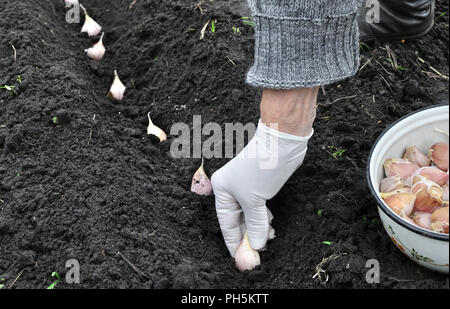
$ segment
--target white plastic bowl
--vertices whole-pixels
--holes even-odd
[[[393,158],[401,158],[407,146],[415,145],[425,153],[435,143],[441,141],[448,142],[448,136],[437,131],[437,129],[449,132],[449,105],[441,105],[424,109],[403,117],[384,131],[374,145],[370,154],[367,169],[367,178],[370,189],[377,202],[379,215],[387,233],[396,246],[405,254],[417,263],[432,270],[447,274],[449,273],[449,235],[438,233],[423,229],[404,220],[392,211],[384,202],[379,193],[380,181],[385,178],[383,164],[386,159]]]

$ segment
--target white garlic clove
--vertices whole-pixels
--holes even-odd
[[[116,70],[114,72],[115,77],[109,92],[108,95],[108,96],[120,101],[123,99],[126,88],[120,80]]]
[[[195,173],[192,180],[191,188],[191,192],[195,193],[199,195],[210,195],[212,192],[212,186],[210,180],[206,174],[203,167],[204,165],[204,162],[202,158],[202,163],[198,170]]]
[[[386,193],[403,188],[405,184],[405,181],[398,176],[393,176],[382,179],[380,185],[380,192],[385,193]]]
[[[97,61],[100,61],[103,57],[106,51],[102,40],[103,40],[104,33],[102,33],[100,40],[93,46],[85,51],[90,58]]]
[[[415,202],[414,207],[416,211],[423,212],[431,213],[437,208],[441,206],[443,202],[443,193],[442,189],[439,185],[428,179],[424,177],[419,175],[414,178],[414,184],[411,190],[415,194],[416,198]]]
[[[449,170],[449,143],[441,142],[435,144],[431,147],[429,151],[428,156],[438,168],[446,172]]]
[[[253,269],[257,266],[261,264],[259,253],[251,248],[248,237],[246,232],[243,238],[241,244],[237,250],[234,257],[236,264],[237,269],[242,272],[245,271],[249,271]]]
[[[431,160],[424,154],[415,146],[411,146],[406,149],[403,158],[404,159],[408,160],[414,163],[420,167],[429,166],[431,165]]]
[[[150,112],[147,114],[149,123],[148,125],[147,132],[148,135],[153,135],[157,136],[160,140],[161,143],[167,139],[167,136],[165,132],[161,129],[155,125],[153,123],[150,117]]]
[[[385,173],[387,177],[395,176],[399,176],[401,179],[405,180],[413,174],[420,167],[415,164],[407,160],[401,159],[389,159],[385,161],[384,165]]]
[[[83,10],[85,14],[85,21],[83,26],[81,30],[81,33],[87,33],[89,37],[95,36],[99,34],[101,31],[102,27],[93,19],[89,16],[86,9],[80,3],[80,6]]]

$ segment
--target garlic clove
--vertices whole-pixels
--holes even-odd
[[[448,171],[449,163],[449,144],[444,142],[434,144],[429,151],[428,156],[437,167],[442,170],[446,172]]]
[[[415,176],[419,175],[424,177],[434,182],[440,186],[442,186],[448,182],[449,178],[449,174],[443,171],[438,168],[433,166],[434,167],[429,166],[431,167],[424,167],[419,169],[414,173],[413,178],[413,185],[415,180],[416,182],[416,178]]]
[[[449,185],[448,183],[443,186],[442,185],[443,195],[443,202],[447,202],[448,204],[449,200]]]
[[[77,0],[65,0],[66,5],[78,5],[79,3],[79,1]]]
[[[123,99],[126,88],[120,80],[116,70],[114,72],[115,77],[111,87],[109,91],[108,96],[120,101]]]
[[[425,229],[430,229],[431,222],[431,218],[432,214],[431,213],[417,212],[414,215],[413,219],[416,224],[421,227]]]
[[[415,194],[408,192],[403,192],[401,193],[389,195],[387,197],[383,197],[383,198],[385,202],[391,209],[393,211],[400,216],[409,216],[413,209],[416,197]]]
[[[386,199],[388,197],[402,193],[412,193],[410,187],[402,187],[404,188],[397,189],[393,191],[384,193],[382,192],[381,191],[380,196],[384,199]]]
[[[402,158],[416,164],[418,167],[430,166],[431,164],[431,160],[424,154],[415,146],[411,146],[406,149],[406,150]]]
[[[204,165],[204,161],[202,157],[202,163],[198,170],[195,173],[192,180],[191,188],[191,192],[195,193],[199,195],[210,195],[212,192],[212,186],[210,180],[206,174],[203,167]]]
[[[102,59],[106,51],[106,50],[104,46],[103,41],[104,31],[101,36],[99,41],[93,46],[90,48],[85,50],[88,56],[89,57],[94,60],[99,61]]]
[[[85,21],[83,26],[81,30],[81,33],[85,33],[85,31],[88,35],[90,37],[98,35],[101,31],[102,27],[93,19],[88,15],[87,11],[84,7],[84,6],[80,4],[80,6],[83,10],[85,15]]]
[[[415,164],[407,160],[401,159],[389,159],[385,161],[384,166],[385,172],[387,177],[398,176],[402,179],[405,180],[413,174],[419,167]]]
[[[406,221],[413,225],[417,225],[414,221],[414,220],[409,217],[410,216],[403,215],[402,218]]]
[[[246,232],[241,243],[236,252],[234,257],[236,264],[237,269],[242,272],[245,271],[249,271],[253,269],[257,266],[261,264],[260,259],[259,253],[251,248],[248,237]]]
[[[391,192],[395,190],[403,188],[405,183],[403,179],[402,179],[398,176],[390,176],[392,177],[388,177],[381,180],[380,188],[380,192],[384,193]]]
[[[148,120],[149,122],[147,130],[147,134],[149,135],[153,135],[157,136],[160,140],[160,142],[167,140],[167,136],[165,132],[160,128],[158,126],[154,125],[150,117],[150,111],[147,116],[148,116]]]
[[[449,232],[449,207],[443,207],[438,209],[434,212],[433,213],[431,217],[431,224],[430,226],[433,231],[441,233],[445,233],[448,234]]]
[[[411,189],[411,190],[416,196],[414,207],[418,212],[424,212],[431,213],[438,207],[442,205],[443,192],[441,187],[435,183],[428,179],[422,176],[415,176],[415,183]]]

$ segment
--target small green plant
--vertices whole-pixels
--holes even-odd
[[[234,34],[240,34],[240,30],[239,27],[234,27],[233,25],[232,29]]]
[[[5,283],[5,278],[0,278],[0,289],[3,289],[5,286],[4,281]]]
[[[254,27],[255,25],[250,16],[244,16],[240,18],[242,19],[242,22],[246,25],[247,25],[251,27]]]
[[[18,75],[16,80],[20,85],[22,82],[22,80],[21,75]]]
[[[0,89],[5,89],[10,92],[11,96],[16,95],[17,95],[17,93],[15,89],[15,86],[3,85],[5,86],[0,86]]]
[[[444,12],[440,14],[440,15],[435,18],[435,22],[436,22],[442,17],[448,14],[446,13],[448,12]]]
[[[216,25],[217,21],[215,20],[214,19],[211,23],[211,33],[215,33],[216,31]]]
[[[57,279],[45,289],[54,289],[60,280],[61,279],[58,273],[56,272],[52,272],[52,277]]]
[[[360,42],[359,45],[360,51],[364,51],[365,50],[369,51],[370,49],[369,45],[363,42]]]
[[[341,158],[346,151],[345,149],[339,147],[333,146],[328,146],[328,149],[332,152],[330,152],[332,156],[336,159]]]
[[[324,241],[323,244],[327,245],[331,245],[333,243],[330,241]]]
[[[58,124],[58,120],[57,116],[54,116],[52,119],[52,120],[54,124]]]
[[[317,212],[318,215],[321,216],[323,212],[322,208],[321,210],[320,208]]]

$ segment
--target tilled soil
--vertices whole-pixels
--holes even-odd
[[[315,131],[305,162],[268,206],[272,210],[277,237],[261,255],[263,265],[251,273],[238,273],[224,245],[216,217],[213,196],[199,197],[190,192],[191,177],[200,164],[200,159],[174,159],[170,154],[170,144],[176,135],[161,143],[146,134],[147,112],[168,134],[173,123],[183,122],[192,125],[194,115],[201,115],[203,123],[256,123],[259,117],[260,90],[245,85],[244,78],[253,58],[253,28],[241,19],[242,3],[213,1],[162,0],[138,0],[130,7],[132,0],[83,0],[90,15],[104,27],[107,53],[103,61],[97,64],[86,57],[84,50],[99,40],[80,33],[81,24],[67,24],[64,1],[36,0],[0,0],[0,85],[16,86],[10,91],[0,88],[0,280],[0,284],[17,288],[46,288],[53,280],[50,274],[55,271],[64,277],[66,260],[77,259],[81,266],[81,284],[72,286],[60,281],[56,288],[371,288],[449,288],[448,277],[426,270],[404,256],[392,243],[384,231],[365,181],[365,168],[370,147],[385,127],[403,115],[430,105],[448,103],[448,83],[429,67],[448,77],[448,14],[438,17],[434,30],[417,41],[383,43],[377,42],[362,47],[361,68],[356,77],[322,88]],[[106,98],[115,68],[128,88],[121,104]],[[367,259],[378,259],[381,266],[381,285],[369,285],[365,279]],[[322,266],[330,277],[325,285],[313,277],[318,263],[335,252],[342,253],[339,258]],[[209,175],[226,163],[228,159],[212,159],[205,162]],[[202,41],[200,31],[208,20],[216,20],[216,32],[211,33],[209,25]],[[399,67],[395,69],[387,60],[386,45],[395,53]],[[448,10],[448,0],[437,2],[437,17]],[[333,158],[330,147],[346,150],[341,157]],[[133,271],[129,264],[134,265],[144,273]]]

